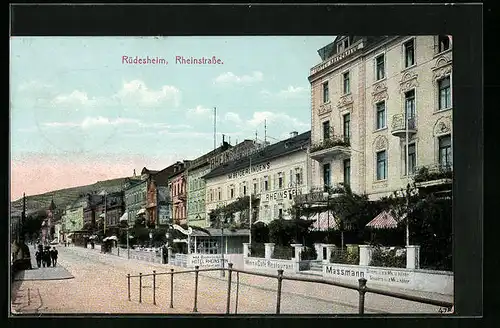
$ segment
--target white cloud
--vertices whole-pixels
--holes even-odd
[[[54,128],[63,127],[78,127],[84,129],[86,129],[97,126],[112,126],[128,124],[140,124],[140,121],[138,120],[126,118],[120,118],[112,119],[105,117],[100,116],[96,117],[87,117],[80,122],[70,122],[72,121],[64,122],[48,122],[41,124],[48,127],[56,127]]]
[[[308,124],[302,122],[296,118],[284,113],[276,113],[268,111],[261,112],[254,112],[252,118],[246,122],[250,127],[255,127],[262,124],[266,121],[268,125],[273,123],[277,123],[281,127],[300,129],[308,128]]]
[[[238,76],[231,72],[227,72],[220,75],[214,79],[214,84],[244,84],[246,85],[262,81],[263,79],[263,73],[259,71],[255,71],[250,75],[246,75]]]
[[[274,96],[285,99],[303,97],[309,94],[309,89],[304,87],[298,87],[290,86],[286,89],[280,91],[274,94],[271,92],[267,90],[263,90],[260,92],[263,96],[270,97]]]
[[[94,98],[89,98],[86,92],[83,92],[78,90],[74,90],[72,93],[68,94],[64,94],[56,96],[52,101],[53,106],[54,105],[64,104],[71,105],[91,105],[96,104],[97,100]]]
[[[133,80],[128,82],[124,82],[123,88],[118,93],[113,96],[113,98],[118,99],[121,103],[137,105],[147,107],[156,106],[165,103],[170,103],[177,107],[180,103],[181,93],[179,89],[173,86],[165,85],[161,86],[158,90],[150,90],[142,80]]]
[[[199,105],[194,108],[187,109],[186,114],[186,115],[188,118],[199,117],[209,117],[209,116],[213,117],[214,110],[212,109],[214,108],[206,108],[200,105]]]
[[[227,112],[225,115],[224,119],[227,121],[232,122],[238,124],[240,124],[242,121],[239,115],[239,114],[232,112]]]

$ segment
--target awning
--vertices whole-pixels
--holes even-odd
[[[141,208],[137,213],[137,215],[145,214],[146,212],[147,211],[143,208]]]
[[[329,229],[338,229],[338,226],[336,220],[332,211],[325,211],[312,216],[309,219],[317,220],[313,223],[312,228],[312,230],[321,231],[325,231]]]
[[[387,211],[383,211],[367,224],[366,227],[369,227],[375,229],[393,229],[397,227],[398,223],[396,219],[388,212]]]
[[[120,217],[119,221],[121,222],[126,221],[128,221],[128,212],[126,212]]]

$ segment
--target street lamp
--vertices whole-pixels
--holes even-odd
[[[330,205],[330,193],[328,192],[324,192],[323,195],[327,200],[327,240],[328,244],[330,241],[330,212],[331,212],[329,207]]]
[[[225,277],[224,264],[224,224],[226,223],[226,219],[224,218],[222,218],[222,220],[220,219],[221,232],[221,266],[222,268],[221,273],[221,277]],[[220,215],[219,217],[220,218]]]

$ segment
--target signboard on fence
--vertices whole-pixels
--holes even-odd
[[[244,263],[245,269],[249,268],[266,269],[280,269],[294,271],[294,262],[290,260],[263,259],[251,258],[245,258]]]
[[[222,266],[221,263],[222,258],[221,254],[189,254],[187,260],[187,266],[190,267],[199,266],[203,268],[218,268]]]
[[[330,277],[342,279],[346,279],[357,282],[359,278],[363,278],[367,279],[367,271],[366,267],[363,267],[355,265],[330,264],[329,264],[323,266],[323,275],[326,277]]]

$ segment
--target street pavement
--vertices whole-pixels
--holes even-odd
[[[169,271],[170,267],[177,271],[182,271],[187,269],[168,265],[127,259],[109,254],[103,254],[97,249],[92,250],[79,247],[59,247],[59,263],[74,275],[74,279],[54,281],[23,281],[18,288],[17,298],[13,298],[13,307],[20,313],[160,313],[168,314],[191,313],[194,307],[194,273],[178,274],[174,276],[174,309],[169,308],[170,298],[170,275],[160,275],[156,276],[156,305],[153,305],[152,276],[142,278],[142,302],[139,304],[139,278],[131,278],[131,301],[128,301],[126,274],[136,275],[140,273],[149,274],[155,269],[157,273]],[[358,310],[358,292],[339,287],[292,281],[283,281],[281,308],[281,314],[356,314]],[[274,314],[276,307],[276,279],[243,274],[239,274],[239,287],[236,283],[237,278],[235,273],[232,280],[231,299],[231,313],[235,313],[235,298],[238,289],[238,314]],[[199,274],[197,309],[199,313],[224,314],[226,309],[228,278],[221,278],[219,272],[204,272]],[[438,313],[439,307],[372,294],[366,294],[365,313],[370,314],[399,313]],[[32,289],[31,295],[37,295],[27,304],[27,289]]]
[[[37,265],[35,256],[36,248],[30,245],[30,257],[32,266],[32,270],[22,270],[16,274],[14,280],[17,281],[40,280],[53,280],[70,279],[75,277],[71,273],[58,263],[55,267],[43,267],[38,268]]]

